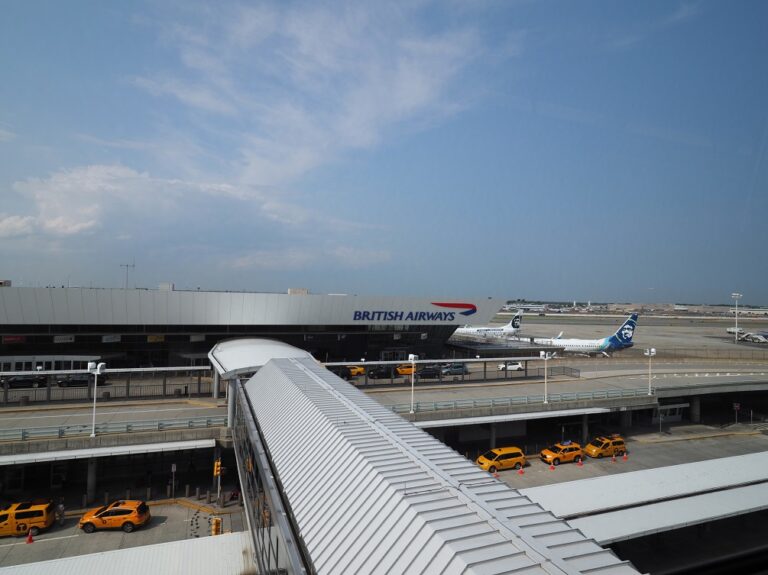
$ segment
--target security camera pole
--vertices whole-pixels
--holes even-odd
[[[648,395],[652,397],[652,392],[651,381],[652,377],[651,372],[651,365],[652,357],[656,355],[656,348],[646,348],[644,354],[649,358],[648,381]]]
[[[414,389],[415,369],[415,365],[414,363],[416,358],[416,354],[409,354],[409,360],[411,364],[411,399],[410,414],[414,414]]]
[[[88,362],[88,372],[94,374],[93,406],[92,429],[90,437],[95,438],[96,401],[97,395],[97,385],[98,375],[105,373],[105,363]]]
[[[552,358],[552,354],[550,352],[540,351],[540,356],[544,361],[545,376],[544,379],[544,399],[543,403],[548,405],[548,395],[547,386],[548,376],[547,374],[548,370],[547,366],[548,360]]]

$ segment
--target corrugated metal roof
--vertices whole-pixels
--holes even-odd
[[[309,359],[276,359],[266,364],[246,385],[246,389],[269,451],[306,548],[318,573],[563,573],[637,573],[629,565],[535,503],[478,468],[463,457]]]
[[[30,453],[23,453],[0,456],[0,465],[16,465],[50,461],[80,459],[147,453],[152,453],[193,449],[212,448],[217,444],[215,439],[163,442],[143,444],[119,445],[104,447],[53,451]]]
[[[244,532],[228,534],[124,549],[5,567],[0,567],[0,575],[38,575],[42,573],[54,573],[58,575],[81,575],[85,573],[96,573],[114,575],[164,575],[182,573],[186,575],[235,574],[241,575],[257,574],[251,558],[251,545],[248,533]]]
[[[690,495],[763,481],[768,477],[768,452],[757,453],[636,471],[557,484],[524,489],[520,492],[549,509],[558,517],[565,518],[596,513]]]
[[[661,532],[768,509],[768,490],[765,483],[752,485],[698,495],[590,516],[571,520],[571,524],[603,544],[607,544]]]

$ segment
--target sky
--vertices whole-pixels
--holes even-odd
[[[251,2],[6,0],[0,20],[0,277],[20,286],[154,287],[170,281],[179,289],[285,292],[290,287],[307,287],[312,293],[608,302],[730,303],[732,291],[743,293],[741,305],[768,305],[768,33],[768,2],[564,1]]]

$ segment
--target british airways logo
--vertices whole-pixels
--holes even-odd
[[[457,313],[465,316],[471,315],[477,312],[475,304],[463,303],[437,302],[431,302],[434,306],[462,311],[402,311],[380,310],[371,311],[365,310],[357,310],[353,312],[353,321],[386,321],[397,322],[420,321],[437,321],[450,322],[455,321],[455,317]]]

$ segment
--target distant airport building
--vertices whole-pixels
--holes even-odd
[[[207,363],[207,353],[216,342],[233,337],[253,336],[277,339],[308,351],[321,361],[400,360],[412,353],[438,358],[445,342],[459,325],[487,324],[504,302],[490,298],[479,300],[459,300],[442,298],[371,297],[352,295],[317,295],[300,288],[285,294],[270,293],[191,291],[176,290],[172,284],[163,284],[162,289],[60,288],[0,287],[0,370],[29,369],[80,369],[85,358],[99,357],[109,362],[110,367],[151,367],[169,365],[194,365]]]

